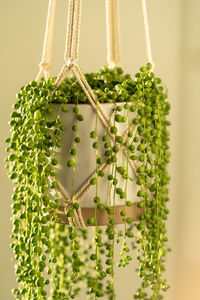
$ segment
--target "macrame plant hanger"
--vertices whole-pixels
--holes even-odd
[[[113,126],[102,106],[97,100],[96,97],[88,83],[78,64],[81,11],[81,4],[82,0],[69,0],[68,16],[66,40],[66,44],[64,58],[65,63],[63,65],[54,86],[58,87],[71,70],[88,99],[90,104],[105,128],[109,128]],[[119,0],[105,0],[106,12],[106,25],[107,47],[107,57],[108,67],[112,69],[120,66],[120,51],[119,16]],[[39,82],[44,74],[46,80],[50,77],[51,59],[51,54],[53,35],[54,20],[55,12],[56,0],[49,0],[49,4],[44,42],[42,59],[40,63],[40,70],[36,78],[37,82]],[[96,169],[85,181],[75,194],[71,196],[58,180],[58,189],[65,202],[65,212],[72,207],[73,201],[75,200],[80,202],[81,200],[89,190],[91,186],[89,181],[96,176]],[[140,0],[141,2],[145,41],[146,55],[146,62],[150,62],[152,65],[152,56],[146,4],[146,0]],[[79,209],[74,211],[75,226],[85,228],[86,226],[82,214],[80,206]],[[136,177],[137,163],[129,159],[129,163],[132,168]],[[117,155],[122,151],[123,151],[126,156],[126,149],[122,142]],[[105,163],[100,166],[98,170],[104,170],[109,166]],[[128,130],[126,130],[123,135],[123,140],[127,139]],[[132,124],[130,130],[134,131],[137,127]],[[69,225],[72,225],[72,218],[68,218]],[[108,131],[112,140],[114,140],[114,136]],[[153,197],[150,193],[149,198]]]

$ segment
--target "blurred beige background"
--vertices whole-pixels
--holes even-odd
[[[170,241],[173,251],[169,256],[168,263],[167,275],[171,288],[165,296],[164,300],[200,300],[200,187],[200,150],[200,99],[199,95],[200,77],[200,0],[147,0],[152,44],[153,58],[156,66],[155,70],[158,76],[162,77],[169,89],[169,100],[172,106],[170,118],[172,122],[171,133],[171,145],[172,157],[170,167],[170,171],[172,178],[170,187],[171,201],[169,205],[171,212],[168,223]],[[0,227],[1,244],[0,249],[0,300],[13,300],[10,290],[15,284],[13,265],[11,261],[12,253],[9,248],[11,228],[10,214],[12,187],[4,169],[5,145],[4,140],[9,134],[8,123],[12,105],[15,101],[15,94],[22,85],[35,78],[42,52],[42,47],[48,2],[47,0],[5,0],[0,0],[0,36],[1,40],[0,55],[0,71],[1,99],[0,119],[1,141],[0,147],[1,153],[0,188],[1,192]],[[105,16],[104,0],[83,0],[83,6],[81,32],[81,43],[80,64],[84,71],[94,71],[106,63]],[[141,12],[139,0],[120,0],[121,43],[122,63],[125,71],[133,75],[145,61],[143,29],[141,21]],[[63,57],[66,21],[66,0],[57,1],[54,44],[53,49],[53,75],[57,74],[63,63]],[[117,272],[116,283],[118,295],[117,300],[132,299],[132,295],[137,286],[136,277],[130,267],[127,272]]]

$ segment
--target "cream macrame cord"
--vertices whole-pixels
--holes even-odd
[[[143,23],[144,29],[145,46],[146,52],[146,60],[147,64],[148,62],[152,64],[152,68],[153,70],[155,66],[153,61],[152,58],[151,42],[150,37],[150,33],[148,19],[147,11],[146,0],[141,0],[142,16]]]
[[[69,3],[68,22],[67,26],[66,43],[65,51],[64,56],[65,63],[62,68],[59,74],[55,83],[56,86],[59,86],[70,70],[72,68],[73,64],[77,62],[79,53],[79,42],[80,30],[81,8],[81,0],[70,0]]]
[[[47,79],[50,77],[51,59],[52,42],[53,38],[54,20],[55,14],[56,0],[49,0],[49,5],[48,10],[46,27],[44,40],[43,49],[42,59],[39,65],[40,66],[40,70],[36,78],[36,81],[39,82],[44,74],[46,80]]]
[[[106,12],[106,28],[107,48],[107,60],[109,68],[113,68],[121,66],[120,65],[120,40],[119,19],[119,0],[105,0]]]

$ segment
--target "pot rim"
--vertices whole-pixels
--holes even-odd
[[[77,105],[77,104],[76,104],[74,103],[69,103],[55,102],[50,102],[47,104],[56,104],[63,105],[61,104],[70,105]],[[123,102],[119,102],[113,103],[115,102],[111,103],[101,103],[99,102],[100,105],[112,105],[117,103],[122,104],[128,103],[124,101]],[[84,106],[91,106],[91,104],[89,103],[78,103],[78,104],[79,105]]]

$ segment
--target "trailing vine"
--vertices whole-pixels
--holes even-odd
[[[81,139],[79,135],[79,126],[86,121],[79,111],[80,104],[89,104],[88,100],[75,77],[65,78],[59,87],[55,89],[55,77],[48,80],[42,79],[40,83],[33,81],[20,89],[11,118],[11,137],[6,140],[8,156],[6,160],[9,176],[15,184],[13,195],[13,217],[12,246],[16,262],[16,272],[18,287],[13,292],[16,299],[24,299],[43,300],[47,299],[50,284],[50,299],[76,299],[83,286],[89,299],[101,298],[105,295],[111,300],[115,299],[114,273],[115,255],[115,243],[121,243],[121,250],[118,267],[124,267],[134,259],[133,250],[137,248],[138,273],[141,280],[141,285],[134,295],[134,299],[153,300],[162,299],[162,292],[168,290],[168,284],[163,276],[167,251],[171,250],[167,247],[166,220],[169,212],[167,208],[169,176],[167,170],[170,155],[168,143],[170,135],[166,127],[171,124],[167,119],[170,107],[167,101],[167,91],[161,84],[161,78],[156,78],[151,69],[151,64],[147,64],[146,67],[142,67],[133,80],[129,74],[124,75],[121,67],[111,70],[104,66],[96,73],[84,74],[97,99],[96,120],[94,131],[87,133],[93,141],[96,163],[96,176],[92,178],[90,184],[95,186],[94,202],[95,214],[87,220],[88,225],[94,225],[94,238],[90,237],[89,229],[76,228],[74,215],[81,205],[76,201],[74,188],[76,175],[77,147],[81,147]],[[62,147],[61,132],[72,130],[74,135],[74,142],[67,159],[67,167],[74,171],[71,179],[73,191],[73,204],[65,213],[72,221],[71,227],[60,223],[64,221],[58,217],[59,206],[61,202],[56,167],[59,163],[55,154],[57,149]],[[112,107],[110,121],[113,125],[105,130],[103,137],[98,136],[98,107],[100,103],[110,103]],[[134,180],[137,184],[138,208],[144,209],[138,223],[134,223],[132,217],[127,215],[127,208],[131,207],[133,202],[127,188]],[[116,223],[115,208],[118,198],[124,204],[120,214],[123,220],[123,231],[119,230]],[[74,123],[71,129],[63,126],[62,119],[67,118],[68,104],[73,104]],[[109,223],[105,231],[97,223],[97,214],[98,210],[107,212]],[[107,203],[102,199],[98,186],[100,180],[107,181],[109,192]],[[129,161],[136,165],[136,178],[130,173]],[[58,112],[51,118],[53,107],[50,103],[57,103],[59,107]],[[108,175],[100,168],[105,162],[110,166]],[[121,125],[126,127],[127,134],[122,136],[119,129]],[[99,148],[102,144],[105,149],[104,156],[100,155]]]

